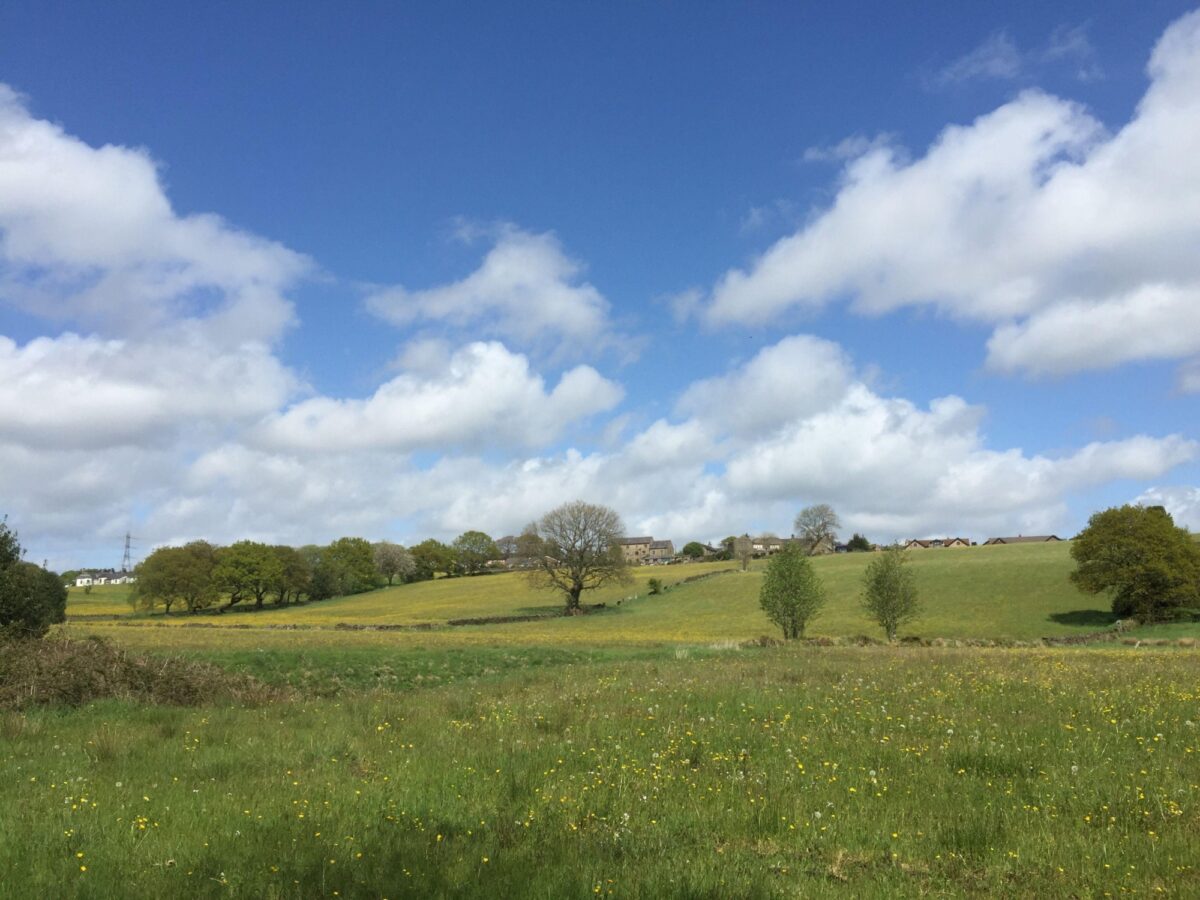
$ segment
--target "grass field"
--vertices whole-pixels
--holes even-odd
[[[1196,897],[1200,886],[1200,739],[1195,722],[1200,680],[1194,654],[794,647],[644,659],[564,659],[549,668],[479,675],[449,686],[352,694],[251,708],[184,709],[100,703],[78,710],[0,714],[0,886],[20,886],[11,896],[109,897],[752,896],[1098,896],[1131,892]]]
[[[214,617],[131,615],[120,588],[71,591],[67,636],[100,635],[151,656],[168,678],[170,652],[251,675],[290,697],[257,707],[215,703],[188,709],[102,699],[76,709],[0,710],[0,897],[486,897],[1107,896],[1133,892],[1200,897],[1200,652],[1180,647],[1015,649],[797,646],[739,649],[742,640],[773,632],[756,603],[762,572],[722,572],[728,563],[637,570],[637,583],[591,598],[609,603],[603,613],[451,628],[449,619],[553,612],[557,598],[531,591],[519,574],[427,582],[292,608]],[[1024,638],[1094,632],[1111,622],[1102,600],[1074,590],[1066,544],[913,553],[926,614],[908,630],[924,636]],[[813,634],[877,633],[857,609],[863,554],[816,560],[831,599]],[[714,576],[648,597],[650,576],[670,583],[703,572]],[[1142,638],[1199,634],[1196,624],[1139,629]],[[341,630],[339,625],[436,625],[432,630]]]
[[[1104,628],[1112,622],[1104,598],[1080,593],[1067,578],[1072,566],[1066,543],[914,552],[911,557],[926,611],[908,630],[922,636],[1023,639],[1084,633]],[[728,562],[636,569],[634,585],[608,587],[592,594],[591,601],[609,604],[603,615],[454,628],[452,637],[436,631],[416,639],[423,643],[627,644],[632,643],[741,641],[773,631],[758,605],[762,562],[749,573],[731,572]],[[387,625],[443,624],[454,619],[554,613],[561,603],[553,593],[533,591],[520,573],[509,573],[478,578],[438,579],[300,606],[213,617],[132,615],[126,605],[122,613],[132,622],[249,626],[284,625],[334,626],[338,624]],[[834,636],[876,632],[859,608],[860,583],[869,554],[846,554],[815,559],[814,564],[826,585],[830,602],[809,630],[814,634]],[[705,573],[721,573],[697,583],[676,587],[661,595],[648,595],[647,580],[653,576],[670,583]],[[92,614],[100,607],[87,605],[72,591],[68,616]],[[168,646],[181,638],[162,634],[156,639]],[[88,626],[108,635],[113,631],[99,623]]]
[[[129,600],[133,585],[97,585],[92,587],[85,593],[85,588],[71,587],[68,591],[68,617],[88,616],[127,616],[133,613]]]

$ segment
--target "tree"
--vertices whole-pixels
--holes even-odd
[[[618,514],[610,508],[578,500],[556,507],[527,529],[521,540],[526,562],[530,569],[529,579],[534,588],[559,590],[565,595],[567,615],[579,612],[581,593],[609,583],[623,583],[631,580],[628,565],[617,541],[624,535],[624,527]]]
[[[698,559],[703,557],[706,551],[704,545],[696,541],[692,541],[684,545],[680,552],[682,556],[692,559]]]
[[[900,626],[916,618],[921,612],[914,572],[906,566],[910,560],[901,548],[893,547],[884,551],[869,563],[864,573],[862,601],[863,608],[883,629],[889,641],[894,641]]]
[[[400,577],[402,581],[407,579],[415,570],[416,564],[411,553],[401,545],[386,541],[381,541],[372,545],[376,567],[380,574],[387,579],[387,583],[390,587],[396,577]]]
[[[453,550],[446,545],[434,539],[428,539],[410,548],[415,564],[415,577],[422,580],[426,580],[434,578],[437,572],[443,572],[449,575],[455,574],[457,568]]]
[[[839,518],[829,504],[818,504],[804,508],[797,516],[794,523],[794,531],[810,555],[818,553],[823,545],[828,545],[831,549],[837,538],[837,530],[841,525]]]
[[[851,552],[870,552],[873,548],[871,542],[863,535],[855,532],[852,537],[847,543],[847,549]]]
[[[1070,579],[1083,590],[1092,593],[1106,592],[1111,596],[1112,612],[1121,617],[1133,616],[1146,623],[1170,617],[1171,610],[1194,608],[1200,605],[1200,548],[1186,531],[1176,526],[1164,507],[1126,505],[1105,510],[1092,515],[1087,526],[1072,542],[1070,552],[1077,565]]]
[[[336,595],[337,591],[337,583],[335,575],[327,558],[328,547],[313,545],[305,545],[298,549],[298,553],[305,562],[310,573],[307,593],[310,600],[317,601],[328,599]]]
[[[267,593],[276,587],[283,575],[283,564],[272,547],[258,542],[244,540],[217,550],[217,563],[213,576],[218,589],[229,594],[227,609],[244,599],[254,596],[256,608],[262,609]]]
[[[485,533],[478,531],[468,531],[457,537],[452,546],[455,558],[460,568],[468,575],[477,574],[484,570],[486,563],[499,558],[500,554],[495,542]]]
[[[519,551],[517,536],[511,535],[506,535],[496,540],[496,546],[501,558],[505,560],[509,560],[518,555]]]
[[[760,605],[771,622],[781,627],[784,638],[788,640],[803,637],[807,625],[819,612],[825,603],[824,587],[806,555],[796,545],[789,545],[768,560],[760,593]]]
[[[363,538],[351,537],[343,537],[332,542],[326,549],[322,557],[323,563],[327,566],[332,577],[336,597],[370,590],[376,586],[376,568],[374,554],[370,543]]]
[[[722,549],[720,557],[723,560],[732,560],[736,558],[735,547],[737,539],[735,536],[728,536],[720,541],[720,545]]]
[[[175,603],[181,603],[193,613],[214,603],[219,593],[212,575],[216,565],[216,548],[204,541],[195,541],[180,547],[164,547],[156,550],[134,568],[137,577],[130,601],[144,609],[151,610],[161,604],[168,614]]]
[[[51,625],[65,621],[67,591],[59,576],[43,568],[21,560],[22,551],[17,534],[8,527],[6,521],[0,519],[0,635],[20,639],[39,638],[46,634]]]
[[[277,545],[271,548],[280,565],[278,577],[272,588],[275,593],[277,605],[286,605],[290,602],[299,602],[301,596],[311,591],[311,568],[306,557],[301,551],[287,545]]]

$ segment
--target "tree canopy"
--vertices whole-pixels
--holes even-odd
[[[797,515],[794,524],[795,533],[810,554],[817,552],[823,544],[829,544],[831,549],[837,538],[837,531],[841,526],[840,520],[831,506],[822,503],[806,507]]]
[[[216,555],[217,563],[213,575],[217,588],[229,595],[228,608],[243,600],[253,597],[257,608],[262,608],[266,594],[276,587],[283,576],[283,562],[271,546],[258,542],[243,540],[218,550]]]
[[[873,548],[871,542],[863,535],[856,532],[847,543],[847,550],[851,552],[870,552]]]
[[[883,629],[888,640],[894,641],[900,626],[915,619],[921,613],[914,572],[907,567],[909,558],[902,549],[894,547],[882,552],[869,563],[864,573],[862,603],[864,609]]]
[[[1078,567],[1069,577],[1085,592],[1110,594],[1113,614],[1148,622],[1169,618],[1176,610],[1200,607],[1200,549],[1186,530],[1178,527],[1163,507],[1125,505],[1104,510],[1091,515],[1087,527],[1073,540],[1070,551]]]
[[[410,551],[415,563],[415,578],[426,580],[434,578],[439,571],[449,575],[457,574],[457,564],[453,549],[441,542],[434,539],[428,539],[413,546]]]
[[[218,598],[218,588],[213,576],[216,565],[216,548],[204,541],[195,541],[180,547],[165,547],[155,550],[134,569],[137,577],[131,599],[135,604],[151,611],[160,604],[168,614],[174,604],[181,603],[190,613],[208,607]]]
[[[531,584],[536,588],[560,590],[565,596],[567,614],[580,610],[580,597],[583,592],[609,583],[630,581],[628,565],[617,541],[624,535],[624,527],[618,514],[610,508],[577,500],[558,507],[527,528],[519,541]]]
[[[398,577],[403,581],[412,575],[416,568],[416,563],[411,553],[401,545],[387,541],[379,541],[373,545],[374,560],[379,573],[386,579],[389,586],[393,584],[394,580]]]
[[[469,575],[481,573],[489,561],[499,559],[501,555],[496,544],[489,535],[480,531],[467,531],[454,540],[452,547],[456,562],[463,572]]]
[[[760,592],[760,605],[770,621],[780,627],[786,640],[803,637],[808,624],[820,611],[826,602],[824,588],[809,559],[798,547],[791,545],[771,557],[767,564]]]
[[[706,551],[704,545],[696,541],[691,541],[684,545],[680,552],[681,555],[692,559],[698,559],[703,557]]]

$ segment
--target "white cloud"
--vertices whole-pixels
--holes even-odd
[[[553,233],[534,234],[510,225],[501,228],[494,243],[477,270],[458,282],[416,291],[397,285],[373,292],[366,299],[368,310],[398,326],[437,324],[457,334],[469,329],[470,334],[498,337],[512,345],[564,357],[588,356],[617,345],[621,339],[612,332],[609,316],[610,305],[595,286],[581,280],[583,264],[567,256]]]
[[[1150,58],[1150,85],[1131,121],[1111,136],[1081,106],[1031,90],[967,126],[947,128],[923,156],[909,163],[897,151],[876,147],[847,163],[835,202],[801,230],[779,241],[745,270],[730,270],[715,286],[705,314],[710,324],[765,321],[795,307],[814,308],[847,296],[860,312],[880,313],[906,306],[930,306],[953,317],[995,324],[988,363],[997,369],[1044,373],[1108,367],[1134,359],[1186,358],[1200,352],[1194,312],[1200,292],[1200,82],[1200,14],[1182,17],[1165,32]]]
[[[1072,75],[1081,82],[1095,81],[1103,76],[1096,51],[1087,34],[1086,26],[1061,26],[1053,31],[1044,45],[1039,49],[1021,51],[1006,30],[995,31],[978,46],[947,65],[925,81],[930,88],[948,88],[977,80],[1016,81],[1030,78],[1038,71],[1057,66],[1066,65],[1072,69]]]
[[[1164,486],[1149,488],[1132,502],[1148,506],[1157,505],[1163,506],[1174,520],[1176,525],[1184,527],[1194,532],[1200,530],[1200,488],[1187,486]]]
[[[831,342],[807,335],[795,335],[763,349],[745,365],[726,374],[695,382],[684,391],[677,404],[679,413],[714,423],[723,431],[741,438],[749,438],[768,433],[786,422],[808,417],[837,403],[846,392],[853,374],[853,367],[841,347]]]
[[[232,228],[214,215],[176,215],[162,189],[155,164],[145,151],[117,146],[92,147],[46,121],[34,118],[15,91],[0,85],[0,298],[40,316],[77,322],[111,335],[138,335],[185,318],[203,319],[209,340],[222,346],[249,340],[273,340],[292,319],[292,306],[281,293],[308,269],[308,261],[283,246]]]
[[[404,452],[420,449],[492,446],[534,446],[554,440],[566,426],[617,405],[623,390],[587,365],[566,371],[553,389],[547,392],[543,379],[530,370],[528,359],[496,342],[475,342],[454,353],[441,371],[400,374],[384,384],[369,398],[362,400],[315,397],[298,403],[267,421],[258,432],[258,439],[269,448],[343,452],[348,449],[375,448]],[[429,364],[422,352],[421,363]]]
[[[1015,79],[1024,71],[1025,59],[1006,31],[1000,31],[992,34],[978,46],[942,69],[933,79],[934,84],[944,86],[980,78],[1007,80]]]
[[[180,431],[199,425],[247,424],[278,408],[296,387],[295,379],[263,345],[252,342],[218,352],[193,328],[177,327],[152,340],[105,339],[66,334],[56,338],[38,338],[20,347],[0,334],[0,438],[33,447],[103,448],[123,444],[164,444],[176,438]]]

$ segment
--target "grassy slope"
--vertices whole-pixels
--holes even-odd
[[[83,587],[71,587],[68,591],[68,616],[117,615],[128,615],[132,612],[129,600],[133,585],[100,585],[91,587],[90,592],[86,593]]]
[[[1111,621],[1102,597],[1080,594],[1067,579],[1072,566],[1067,543],[924,551],[911,554],[926,612],[907,631],[925,636],[976,637],[1026,639],[1099,630]],[[728,568],[728,563],[638,569],[636,585],[597,591],[594,599],[610,602],[609,611],[598,615],[373,637],[365,639],[387,646],[440,645],[606,645],[661,642],[706,643],[749,639],[773,630],[757,605],[762,565],[748,573],[733,572],[669,590],[665,595],[647,596],[645,582],[652,576],[672,582],[698,573]],[[291,633],[275,638],[254,626],[269,624],[407,624],[463,617],[511,615],[554,609],[554,595],[532,591],[518,573],[478,578],[425,582],[293,608],[199,620],[222,629],[184,629],[188,634],[164,634],[168,629],[148,629],[153,633],[134,636],[133,630],[89,623],[87,627],[142,646],[214,646],[227,638],[227,625],[250,626],[257,646],[344,644],[349,635]],[[813,561],[828,590],[829,604],[810,629],[813,634],[846,635],[877,632],[858,607],[860,582],[869,554],[824,557]],[[641,596],[616,608],[615,601],[634,592]],[[187,617],[167,620],[177,626],[194,621]]]

